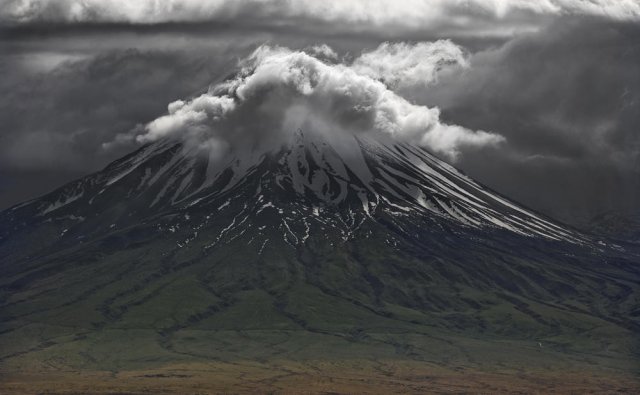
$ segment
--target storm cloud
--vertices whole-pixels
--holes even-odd
[[[469,67],[462,72],[442,77],[440,84],[428,90],[415,90],[406,94],[425,104],[441,106],[445,119],[453,119],[464,127],[491,130],[506,137],[506,143],[497,150],[467,152],[462,155],[460,166],[473,176],[515,198],[545,212],[572,222],[608,210],[637,210],[640,199],[640,78],[636,65],[640,64],[640,27],[635,24],[569,19],[559,21],[543,31],[519,37],[498,48],[478,52],[469,59]]]

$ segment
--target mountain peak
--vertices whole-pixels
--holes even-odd
[[[67,185],[45,196],[9,210],[4,215],[10,225],[3,237],[46,223],[59,229],[61,241],[105,236],[117,228],[154,226],[163,232],[173,229],[188,229],[193,235],[184,239],[202,238],[202,227],[211,226],[211,233],[220,232],[214,239],[220,239],[228,232],[250,232],[264,215],[281,217],[275,221],[281,229],[281,239],[294,246],[305,242],[312,230],[337,232],[344,240],[355,235],[365,221],[380,223],[402,235],[429,233],[431,228],[445,228],[454,233],[471,237],[478,232],[504,232],[519,236],[561,241],[582,242],[584,237],[512,202],[477,183],[423,149],[382,136],[377,137],[352,135],[330,136],[298,130],[287,143],[275,147],[232,150],[216,155],[200,147],[165,139],[145,146],[136,152],[108,166],[102,171]],[[256,238],[266,240],[257,231]]]

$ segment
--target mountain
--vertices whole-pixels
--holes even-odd
[[[193,147],[170,141],[149,145],[109,166],[103,171],[70,184],[44,197],[12,208],[3,214],[5,247],[14,240],[21,244],[30,238],[29,249],[5,249],[8,258],[21,259],[21,253],[33,254],[39,248],[60,248],[66,243],[84,242],[133,227],[139,231],[148,223],[171,228],[188,227],[182,233],[209,232],[222,238],[224,234],[250,230],[252,222],[225,223],[224,218],[250,218],[255,222],[266,222],[271,229],[275,223],[281,234],[274,238],[294,247],[303,244],[313,228],[336,230],[346,242],[364,222],[386,222],[404,238],[414,238],[409,229],[422,233],[433,227],[455,233],[489,229],[544,239],[579,243],[583,236],[519,206],[480,185],[421,149],[380,139],[344,137],[330,145],[329,140],[297,132],[286,147],[273,151],[234,152],[221,158],[210,159]],[[269,238],[250,231],[260,245]],[[51,237],[50,232],[59,230],[59,237]],[[296,227],[295,231],[288,227],[289,223]]]
[[[590,230],[590,233],[617,240],[637,243],[640,242],[640,213],[634,213],[610,211],[598,215],[590,219],[584,227]]]
[[[221,363],[290,361],[345,360],[400,360],[455,369],[552,369],[632,375],[640,362],[639,249],[631,243],[623,245],[579,232],[520,206],[474,181],[421,148],[376,136],[330,136],[297,132],[286,143],[265,149],[235,149],[215,156],[193,144],[168,139],[149,144],[100,171],[0,213],[0,361],[10,369],[86,369],[114,371],[217,361]]]

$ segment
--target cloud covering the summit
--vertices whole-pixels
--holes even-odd
[[[439,69],[444,63],[449,65],[463,61],[460,49],[450,42],[402,44],[394,46],[384,43],[380,47],[357,58],[353,64],[327,63],[303,51],[295,51],[282,47],[262,46],[241,63],[243,67],[236,77],[213,86],[206,93],[187,101],[176,101],[168,105],[168,113],[133,131],[138,142],[144,143],[167,137],[184,138],[211,146],[229,146],[234,141],[248,142],[294,132],[299,129],[323,133],[382,134],[423,146],[454,161],[458,157],[461,147],[480,147],[499,144],[504,138],[493,133],[472,130],[443,122],[438,108],[413,104],[390,89],[404,75],[409,81],[429,83],[434,80]],[[390,75],[389,57],[397,56],[399,52],[407,56],[407,64],[400,64],[394,71],[399,75]],[[368,69],[365,64],[382,65],[379,70]],[[389,48],[397,50],[389,56]],[[421,56],[428,51],[430,56]],[[411,56],[414,50],[418,56]],[[452,50],[456,56],[451,57]]]

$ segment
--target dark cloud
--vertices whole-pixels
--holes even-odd
[[[233,50],[218,48],[212,52],[141,50],[137,49],[111,50],[94,54],[59,52],[24,52],[4,53],[0,65],[3,71],[0,86],[3,94],[0,98],[0,123],[2,127],[0,138],[0,204],[4,206],[26,198],[33,193],[45,193],[52,185],[38,183],[38,172],[74,175],[94,171],[126,152],[130,147],[123,147],[119,150],[103,150],[102,144],[111,141],[116,134],[128,132],[139,123],[156,117],[165,112],[167,103],[202,91],[210,83],[231,70],[235,66],[234,53],[249,50],[240,47]],[[43,188],[26,188],[22,194],[17,191],[26,181],[15,182],[16,178],[30,177]],[[61,181],[61,177],[52,177]]]
[[[470,128],[489,130],[505,136],[508,142],[497,152],[467,152],[459,164],[467,172],[508,195],[554,216],[573,222],[606,210],[639,210],[640,206],[640,76],[637,66],[640,62],[640,26],[635,24],[578,19],[563,19],[543,31],[519,37],[498,48],[477,53],[470,59],[470,67],[463,72],[443,78],[440,85],[428,91],[408,93],[417,100],[442,107],[445,118]]]

